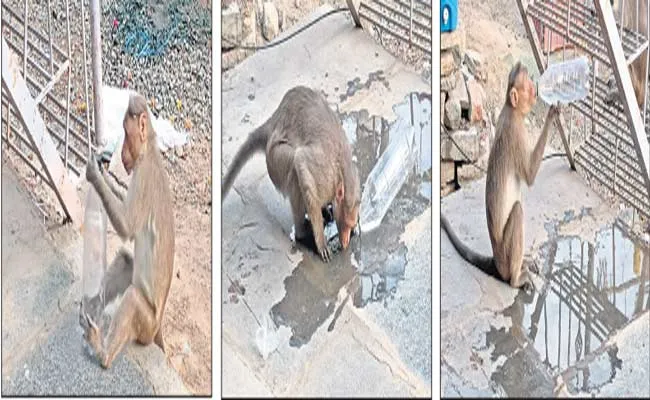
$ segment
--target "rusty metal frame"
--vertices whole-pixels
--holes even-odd
[[[538,22],[542,28],[562,37],[564,41],[592,57],[591,90],[586,99],[572,104],[569,108],[572,116],[575,109],[591,121],[592,131],[588,138],[572,152],[570,146],[570,134],[573,127],[573,118],[570,118],[569,136],[562,116],[560,119],[560,133],[571,167],[578,170],[585,178],[596,181],[605,189],[644,216],[650,219],[650,159],[648,139],[650,135],[650,124],[648,124],[650,88],[646,80],[646,98],[641,109],[637,106],[627,66],[641,55],[650,45],[643,32],[622,28],[623,24],[617,25],[609,0],[593,0],[593,8],[584,1],[572,0],[539,0],[528,2],[524,6],[524,0],[516,0],[538,67],[542,73],[548,67],[549,59],[548,51],[545,60],[534,23]],[[599,68],[611,69],[619,92],[624,99],[612,105],[605,105],[608,87],[606,81],[599,76]]]

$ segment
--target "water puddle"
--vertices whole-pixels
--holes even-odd
[[[393,298],[405,273],[407,249],[399,240],[406,224],[425,210],[431,200],[431,96],[427,94],[412,93],[401,103],[393,106],[398,119],[405,119],[416,127],[416,136],[420,155],[415,170],[398,194],[379,227],[369,232],[359,232],[352,240],[348,250],[335,252],[330,263],[323,263],[313,250],[302,249],[303,258],[292,272],[284,281],[286,292],[285,297],[271,308],[270,316],[277,327],[283,325],[291,329],[290,347],[299,347],[309,342],[313,334],[333,315],[332,321],[327,327],[328,332],[334,330],[343,306],[351,301],[355,307],[363,307],[371,302],[380,302],[385,305]],[[362,111],[340,114],[344,128],[353,147],[353,151],[361,182],[365,180],[390,141],[405,132],[394,131],[393,127],[400,125]],[[330,216],[326,221],[326,233],[329,238],[336,235],[336,227]]]
[[[551,377],[561,374],[571,392],[596,390],[612,380],[625,361],[618,358],[616,347],[603,345],[611,334],[624,327],[636,317],[650,308],[650,250],[628,234],[627,229],[618,221],[598,232],[594,243],[575,237],[555,237],[542,248],[545,285],[530,296],[520,291],[512,305],[503,314],[511,318],[513,325],[509,330],[492,328],[487,334],[487,346],[494,345],[492,361],[504,356],[506,360],[491,377],[504,388],[509,395],[536,393],[533,388],[552,384]]]

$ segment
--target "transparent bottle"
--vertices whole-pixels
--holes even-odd
[[[366,180],[361,199],[359,224],[362,231],[370,231],[379,226],[389,207],[408,177],[417,158],[417,149],[415,145],[415,130],[413,126],[404,127],[405,120],[398,120],[394,132],[406,132],[394,138],[381,156]]]
[[[107,250],[107,216],[98,193],[90,185],[86,199],[83,226],[83,261],[82,284],[83,295],[82,298],[82,311],[85,316],[86,314],[96,322],[100,321],[104,308],[104,295],[102,285],[102,281],[106,272],[107,262],[106,258]]]
[[[586,98],[589,91],[589,81],[590,67],[587,57],[579,57],[568,61],[553,64],[546,70],[538,80],[536,85],[537,95],[546,103],[550,105],[564,104],[565,105]]]

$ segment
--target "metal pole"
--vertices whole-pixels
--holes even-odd
[[[97,147],[103,146],[103,116],[102,112],[103,108],[102,99],[102,57],[101,34],[100,26],[101,12],[101,5],[99,0],[90,0],[90,14],[91,36],[91,49],[93,81],[94,122],[95,134],[95,143]]]
[[[68,161],[69,137],[70,127],[70,111],[71,83],[72,67],[72,63],[68,63],[68,74],[67,89],[66,112],[66,119],[65,142],[64,165],[67,170],[69,164]],[[67,41],[68,59],[72,58],[71,48],[70,31],[70,23],[69,0],[65,0],[66,14],[66,23]]]

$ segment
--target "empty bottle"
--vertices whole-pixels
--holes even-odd
[[[104,309],[104,295],[102,285],[102,281],[106,272],[107,234],[107,216],[98,193],[90,185],[86,199],[83,226],[83,239],[84,243],[83,256],[82,288],[83,292],[82,301],[82,312],[92,318],[94,322],[99,322]]]
[[[587,57],[579,57],[569,61],[552,64],[542,75],[537,82],[537,95],[546,103],[550,105],[564,104],[565,105],[586,98],[589,91],[589,79],[590,69]]]
[[[408,123],[400,119],[393,128],[394,132],[405,132],[405,134],[395,137],[386,149],[369,175],[365,183],[361,199],[359,224],[362,231],[370,231],[379,226],[389,207],[404,183],[405,183],[417,157],[417,150],[415,144],[415,130],[413,126],[403,127]]]

